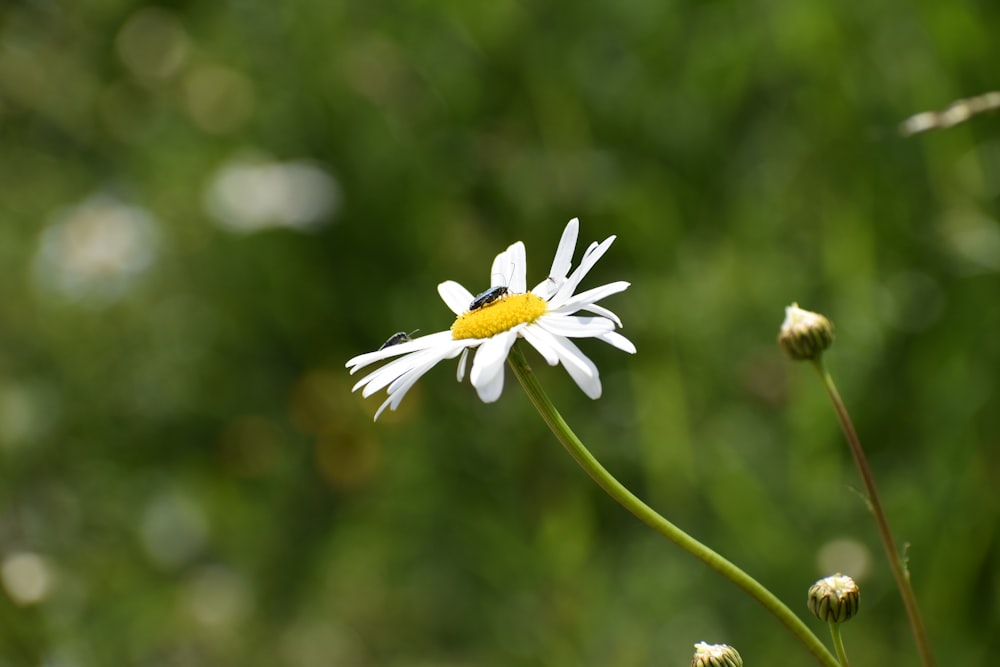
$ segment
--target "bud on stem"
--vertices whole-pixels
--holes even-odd
[[[821,620],[833,623],[841,623],[847,621],[857,613],[859,606],[859,589],[852,578],[838,573],[818,581],[809,589],[808,600],[808,606],[811,612]]]
[[[820,314],[802,309],[794,303],[786,308],[786,316],[779,333],[778,340],[779,344],[793,360],[816,360],[833,342],[833,325],[827,318]]]
[[[692,667],[743,667],[743,660],[737,651],[732,647],[725,644],[712,645],[704,642],[700,642],[694,645],[696,650],[691,663]]]

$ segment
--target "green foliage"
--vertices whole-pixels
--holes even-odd
[[[739,591],[653,535],[593,487],[558,446],[513,382],[497,405],[483,405],[449,362],[429,373],[394,412],[371,424],[379,400],[354,395],[343,362],[400,330],[438,331],[452,321],[433,288],[446,278],[482,290],[493,255],[517,239],[527,244],[529,283],[542,278],[566,220],[580,216],[582,242],[619,235],[590,281],[629,280],[633,288],[607,301],[640,351],[634,358],[593,342],[585,347],[602,371],[606,395],[591,403],[561,371],[531,360],[564,415],[606,466],[666,516],[735,561],[805,615],[806,589],[833,564],[853,565],[866,602],[844,634],[852,658],[863,664],[916,664],[912,641],[835,419],[810,369],[788,362],[774,341],[786,305],[795,301],[834,320],[838,337],[827,357],[865,443],[899,542],[908,542],[912,578],[940,662],[988,665],[1000,628],[996,605],[998,436],[1000,119],[986,114],[950,129],[903,139],[896,128],[907,116],[997,88],[999,5],[982,2],[580,2],[526,3],[261,1],[145,3],[120,0],[5,3],[0,9],[0,532],[0,665],[645,666],[686,663],[697,640],[731,644],[753,665],[805,663],[809,658],[775,622]]]

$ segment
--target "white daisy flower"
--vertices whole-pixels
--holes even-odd
[[[455,281],[447,281],[437,285],[440,296],[457,317],[449,330],[414,338],[402,333],[394,335],[381,349],[352,358],[346,364],[352,374],[362,368],[394,357],[398,357],[361,379],[352,390],[362,388],[365,398],[387,387],[388,397],[376,412],[375,419],[388,407],[395,410],[409,389],[429,370],[441,361],[460,356],[457,377],[460,382],[464,379],[469,351],[477,347],[469,377],[481,400],[488,403],[497,400],[502,392],[504,380],[504,363],[513,344],[519,336],[536,348],[549,365],[561,363],[585,394],[593,399],[600,398],[602,388],[597,367],[573,342],[573,338],[596,338],[628,353],[636,353],[634,345],[614,329],[622,326],[619,317],[596,302],[628,288],[629,282],[619,281],[574,294],[582,280],[614,242],[615,236],[591,244],[584,253],[580,265],[570,273],[572,259],[577,241],[579,222],[575,217],[564,230],[548,277],[531,290],[526,291],[526,258],[524,244],[518,241],[496,256],[491,269],[491,288],[477,297]]]

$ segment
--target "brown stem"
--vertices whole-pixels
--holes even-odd
[[[933,660],[926,632],[911,584],[908,571],[892,536],[888,522],[878,494],[874,478],[847,410],[838,392],[831,376],[823,364],[821,358],[813,359],[814,365],[833,404],[856,465],[865,487],[868,499],[887,558],[902,599],[916,643],[922,667],[933,667]]]

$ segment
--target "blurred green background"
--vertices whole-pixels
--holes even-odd
[[[394,412],[370,421],[381,399],[355,395],[343,362],[400,330],[438,331],[452,322],[434,287],[445,278],[484,289],[492,256],[517,239],[527,244],[529,285],[543,278],[566,220],[581,217],[581,242],[620,237],[584,286],[628,279],[631,289],[607,301],[640,351],[634,358],[593,340],[582,344],[601,369],[605,396],[594,403],[532,351],[528,357],[566,417],[606,466],[666,516],[740,564],[804,616],[807,586],[839,568],[862,586],[862,613],[845,630],[849,656],[860,665],[916,664],[912,641],[843,439],[811,369],[787,361],[774,341],[786,304],[796,301],[835,320],[839,338],[827,358],[867,447],[898,541],[909,543],[913,580],[940,664],[993,665],[1000,646],[998,511],[1000,324],[1000,116],[985,114],[949,130],[902,138],[897,125],[910,115],[1000,87],[1000,3],[890,0],[830,3],[815,0],[554,2],[333,2],[317,0],[142,3],[119,0],[9,0],[0,6],[0,639],[0,665],[59,667],[118,665],[467,666],[687,665],[696,641],[732,643],[750,665],[813,665],[809,656],[757,603],[647,529],[602,494],[562,451],[512,379],[499,403],[483,406],[449,361],[429,373]]]

